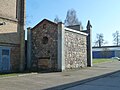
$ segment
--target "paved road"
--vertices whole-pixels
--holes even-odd
[[[83,84],[68,88],[69,89],[64,89],[67,90],[120,90],[120,71],[111,75],[109,75],[105,77],[95,80],[88,82]]]
[[[113,90],[117,90],[117,87],[119,84],[120,79],[118,79],[119,77],[119,72],[116,73],[116,74],[110,75],[112,73],[117,71],[120,70],[120,62],[118,61],[112,61],[114,62],[109,62],[105,63],[97,64],[92,67],[84,68],[79,70],[75,70],[63,72],[49,73],[37,73],[24,75],[12,77],[2,78],[0,78],[0,90],[40,90],[44,89],[49,90],[55,90],[72,89],[77,88],[79,90],[79,86],[84,88],[87,87],[89,88],[99,87],[105,84],[103,84],[103,81],[106,85],[110,86],[110,84],[112,89],[112,85],[114,87],[116,88]],[[105,77],[105,76],[109,76],[107,77],[107,81]],[[107,87],[105,88],[109,88],[111,87]],[[110,90],[112,90],[111,89],[107,89]],[[99,81],[98,83],[96,82]],[[98,88],[96,89],[99,90]],[[84,90],[83,88],[82,90]],[[87,90],[86,88],[85,90]],[[77,87],[74,87],[75,86]],[[70,88],[71,87],[73,88]]]

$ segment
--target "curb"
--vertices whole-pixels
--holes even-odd
[[[21,74],[10,76],[6,76],[0,77],[0,79],[10,78],[19,77],[30,75],[35,75],[39,73],[28,73],[26,74]]]
[[[28,73],[26,74],[20,74],[16,76],[24,76],[31,75],[35,75],[39,73]]]

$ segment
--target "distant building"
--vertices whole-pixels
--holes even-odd
[[[103,46],[101,47],[94,47],[92,48],[92,52],[93,58],[106,58],[119,57],[120,59],[120,46]]]
[[[92,49],[88,48],[87,47],[87,46],[91,46],[87,44],[88,34],[84,32],[80,31],[80,28],[78,27],[79,30],[76,30],[70,27],[69,28],[64,26],[64,24],[60,23],[57,24],[53,22],[46,19],[44,19],[34,27],[32,28],[28,28],[28,35],[27,54],[27,68],[30,69],[39,71],[43,70],[48,71],[62,71],[68,69],[73,69],[89,66],[92,64],[87,62],[91,62],[91,59],[87,60],[87,56],[89,56],[87,52],[87,50],[89,51]],[[90,25],[90,24],[91,23],[87,24]],[[88,32],[88,30],[85,31]],[[90,30],[90,27],[89,28]]]
[[[24,69],[24,56],[25,58],[24,49],[25,49],[24,46],[24,28],[25,20],[24,22],[25,12],[25,0],[0,0],[0,72],[14,72],[23,71]]]

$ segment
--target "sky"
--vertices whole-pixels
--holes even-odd
[[[64,21],[66,17],[67,12],[69,9],[73,9],[76,10],[79,21],[81,21],[84,28],[85,29],[86,29],[87,21],[90,20],[92,27],[92,44],[94,47],[94,43],[96,39],[96,34],[98,34],[102,33],[104,37],[104,40],[108,42],[109,43],[105,45],[113,45],[113,38],[112,34],[116,32],[116,30],[120,31],[120,0],[26,0],[26,28],[29,27],[33,27],[42,20],[46,18],[52,21],[54,21],[54,19],[57,15],[64,23]]]

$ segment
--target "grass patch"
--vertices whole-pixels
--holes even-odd
[[[95,64],[99,63],[112,61],[112,59],[93,59],[93,64]]]
[[[24,76],[24,75],[34,74],[33,72],[22,72],[22,73],[20,73],[18,72],[18,73],[0,73],[0,79],[1,77],[10,77],[10,76]],[[35,74],[36,74],[36,73]]]
[[[0,74],[0,78],[3,77],[15,76],[19,75],[16,73],[11,73],[9,74]]]

